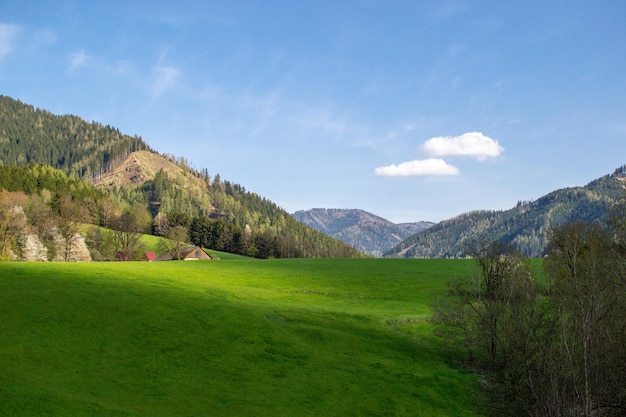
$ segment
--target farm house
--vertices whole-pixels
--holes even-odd
[[[180,249],[179,254],[180,252],[179,260],[212,260],[212,257],[199,246],[193,246],[189,247]],[[156,261],[162,261],[173,260],[177,259],[175,250],[171,250],[162,254],[156,258]]]

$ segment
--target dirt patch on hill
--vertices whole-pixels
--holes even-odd
[[[183,169],[159,155],[148,151],[138,151],[132,153],[117,167],[94,182],[94,186],[117,187],[129,185],[136,186],[140,186],[145,182],[153,179],[159,170],[163,170],[170,178],[174,179],[183,176]]]

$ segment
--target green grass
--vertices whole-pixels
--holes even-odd
[[[150,251],[155,252],[157,256],[162,254],[163,250],[160,246],[160,242],[166,238],[148,234],[142,234],[141,239],[141,248],[138,252]],[[248,260],[253,258],[240,255],[217,251],[209,249],[205,249],[206,252],[221,259],[235,260]],[[92,228],[98,229],[102,232],[110,232],[110,230],[103,227],[88,224],[84,224],[81,229],[81,234],[86,235]]]
[[[455,365],[431,334],[427,318],[433,298],[443,293],[447,281],[469,273],[474,264],[467,260],[347,259],[249,260],[242,258],[217,261],[100,263],[71,264],[0,263],[0,416],[434,416],[480,416],[477,376]]]

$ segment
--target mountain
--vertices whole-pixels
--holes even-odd
[[[137,151],[128,155],[125,159],[121,160],[115,168],[94,179],[93,183],[96,187],[113,190],[139,190],[146,194],[146,198],[152,214],[156,216],[161,211],[165,213],[170,212],[184,213],[189,216],[197,216],[214,212],[215,208],[211,202],[212,197],[210,184],[207,184],[208,176],[203,176],[186,168],[186,164],[182,164],[172,157],[168,158],[150,151]]]
[[[477,239],[498,240],[514,244],[520,252],[528,256],[537,257],[543,254],[547,240],[547,234],[550,228],[573,220],[591,221],[604,221],[611,206],[616,202],[625,197],[626,165],[615,170],[613,174],[604,176],[583,187],[564,188],[552,192],[534,201],[518,202],[516,207],[502,211],[489,211],[485,210],[469,212],[437,224],[408,238],[385,253],[385,257],[436,258],[462,257],[465,244]]]
[[[93,180],[93,184],[99,186],[111,187],[130,186],[139,186],[143,184],[147,181],[153,180],[159,171],[163,171],[169,178],[176,179],[180,179],[185,176],[185,170],[176,163],[156,153],[147,151],[137,151],[130,154],[117,165],[114,169],[99,176]],[[201,179],[197,178],[198,181],[192,181],[197,189],[199,182],[204,183]]]
[[[121,133],[118,129],[95,122],[89,123],[74,115],[55,115],[45,110],[39,109],[12,98],[0,95],[0,164],[9,165],[20,165],[32,163],[40,163],[60,169],[71,175],[90,180],[110,170],[131,153],[138,150],[150,150],[149,146],[138,136],[131,136]]]
[[[56,115],[5,96],[0,96],[0,167],[7,167],[0,189],[39,196],[68,195],[72,198],[89,199],[90,217],[101,227],[117,223],[115,217],[139,213],[138,208],[148,212],[153,234],[164,235],[170,227],[181,226],[187,228],[191,237],[204,244],[218,246],[209,248],[261,257],[357,257],[365,254],[343,242],[323,234],[302,224],[273,202],[241,186],[222,179],[219,175],[209,176],[207,168],[200,170],[191,167],[183,158],[160,154],[150,148],[140,137],[125,135],[115,128],[94,122],[89,123],[74,115]],[[72,183],[73,179],[80,179],[81,188]]]
[[[423,222],[395,224],[385,219],[362,210],[356,209],[332,209],[315,208],[315,209],[298,211],[292,214],[298,221],[323,233],[345,242],[373,256],[379,256],[392,247],[413,234],[432,226],[432,222]]]
[[[417,221],[419,222],[401,223],[395,224],[411,235],[420,232],[427,229],[431,227],[436,223],[428,221]]]

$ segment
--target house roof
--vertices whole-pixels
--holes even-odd
[[[211,256],[207,253],[201,248],[197,246],[190,246],[192,247],[187,247],[180,250],[180,259],[187,260],[212,260]],[[161,254],[156,260],[159,261],[172,260],[176,257],[173,250]]]

